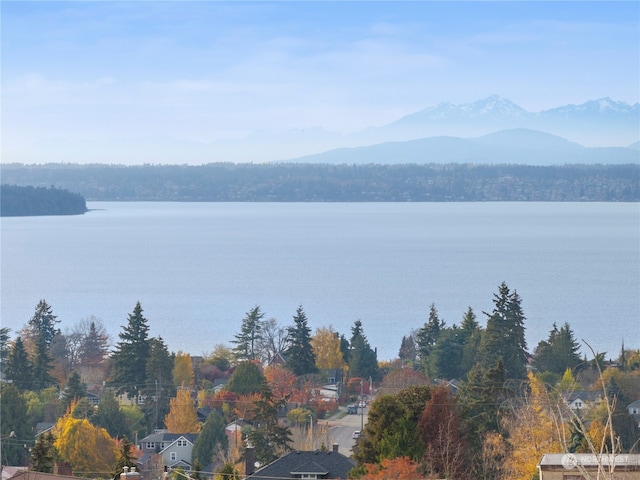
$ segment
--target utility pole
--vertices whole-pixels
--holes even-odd
[[[360,397],[359,406],[361,409],[361,428],[360,430],[362,434],[364,423],[364,409],[363,390],[363,380],[361,380],[361,390]]]

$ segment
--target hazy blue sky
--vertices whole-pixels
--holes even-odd
[[[391,122],[401,116],[441,102],[468,103],[497,93],[532,111],[604,97],[635,104],[640,98],[640,3],[635,1],[539,2],[380,1],[376,2],[312,1],[291,2],[153,1],[118,2],[112,1],[42,2],[5,0],[0,3],[2,11],[2,161],[38,161],[63,161],[65,152],[79,152],[85,147],[109,148],[109,142],[139,146],[153,138],[201,142],[242,137],[255,130],[303,129],[315,126],[342,133]]]

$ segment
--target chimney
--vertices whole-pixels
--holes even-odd
[[[69,462],[57,462],[59,463],[55,463],[53,471],[53,475],[73,476],[71,465]]]
[[[255,464],[256,460],[255,449],[252,447],[247,447],[245,450],[245,476],[252,475],[255,471]]]
[[[339,453],[339,445],[338,443],[334,443],[332,446],[332,452],[335,453]]]

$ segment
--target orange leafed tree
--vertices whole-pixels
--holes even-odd
[[[341,341],[338,335],[330,325],[328,328],[323,327],[317,329],[315,335],[311,340],[311,344],[316,358],[316,364],[319,369],[340,369],[344,368],[345,364],[341,347]]]
[[[200,430],[200,424],[197,419],[196,408],[189,389],[179,389],[176,393],[176,397],[170,400],[170,408],[169,412],[165,418],[165,424],[168,430],[172,433],[198,433]]]
[[[419,465],[415,462],[407,457],[397,457],[392,459],[383,459],[381,464],[365,464],[365,470],[367,473],[359,478],[359,480],[384,480],[388,479],[399,480],[420,480],[426,477],[418,471]]]
[[[263,373],[272,391],[275,400],[278,401],[293,394],[297,383],[297,377],[289,370],[279,365],[272,365],[265,368]]]

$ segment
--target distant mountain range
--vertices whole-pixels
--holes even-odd
[[[519,128],[503,130],[475,138],[463,138],[448,136],[441,136],[395,142],[387,142],[368,146],[336,149],[317,154],[304,156],[290,161],[296,163],[351,164],[400,164],[413,163],[418,164],[441,163],[504,164],[537,165],[591,164],[640,164],[640,142],[626,147],[585,147],[558,136],[528,129]]]
[[[319,128],[271,135],[251,136],[236,147],[246,148],[254,141],[261,142],[266,151],[276,152],[278,147],[287,145],[298,151],[305,148],[316,150],[312,155],[289,155],[288,161],[337,163],[468,162],[556,164],[573,163],[637,163],[640,137],[640,104],[631,105],[608,98],[592,100],[579,105],[566,105],[538,112],[529,112],[508,99],[495,95],[472,103],[457,105],[447,102],[412,113],[386,125],[368,128],[348,135],[340,136]]]
[[[468,137],[482,135],[508,128],[527,128],[557,135],[587,146],[626,146],[640,139],[640,104],[631,105],[606,98],[589,101],[580,105],[567,105],[535,113],[529,112],[507,99],[496,95],[468,104],[455,105],[447,102],[415,112],[382,127],[367,129],[366,133],[376,133],[384,135],[387,140],[400,140],[445,135]]]

